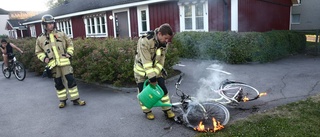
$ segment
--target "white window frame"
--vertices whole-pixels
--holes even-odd
[[[139,36],[140,36],[148,31],[150,31],[150,27],[149,12],[148,5],[144,5],[146,6],[141,6],[137,7],[138,23],[138,32]],[[142,17],[141,13],[142,11],[146,11],[146,20],[147,30],[145,31],[143,31],[142,22]]]
[[[56,23],[57,30],[63,31],[65,33],[71,38],[73,38],[72,24],[71,20],[67,21],[57,22]]]
[[[107,23],[107,19],[106,14],[101,17],[96,17],[84,18],[83,22],[84,20],[85,27],[86,37],[108,37]],[[92,33],[92,29],[90,33],[88,31],[88,26],[89,25],[90,25],[90,27],[94,26],[95,33]],[[98,33],[98,29],[97,25],[98,27],[97,21],[100,20],[100,33]],[[92,19],[94,19],[94,24],[92,24]],[[103,32],[103,25],[105,29],[105,32]],[[104,20],[104,24],[102,24],[102,20]],[[90,24],[88,24],[87,20],[88,20],[89,20],[89,23]]]
[[[36,32],[36,30],[35,25],[31,25],[29,26],[30,30],[30,36],[33,37],[37,37]]]
[[[208,1],[205,1],[203,4],[203,15],[204,21],[203,19],[204,25],[203,23],[204,27],[203,29],[196,29],[196,17],[195,4],[190,4],[192,9],[192,29],[188,30],[185,29],[185,9],[183,4],[181,5],[179,5],[180,17],[180,29],[181,33],[183,31],[204,31],[208,32],[209,31],[208,16]]]

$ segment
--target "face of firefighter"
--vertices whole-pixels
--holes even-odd
[[[160,31],[157,35],[159,42],[162,43],[168,42],[168,41],[171,37],[171,36],[167,34],[168,35],[162,35]]]
[[[45,24],[48,25],[46,27],[47,31],[51,31],[50,32],[54,30],[54,23],[49,23]]]

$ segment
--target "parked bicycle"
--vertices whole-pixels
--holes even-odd
[[[206,102],[208,101],[203,102],[198,100],[197,99],[186,94],[181,90],[179,88],[180,85],[182,80],[182,76],[181,74],[178,80],[175,85],[176,89],[176,95],[180,96],[180,101],[178,102],[173,102],[172,105],[172,109],[175,114],[176,114],[175,119],[176,122],[183,124],[188,127],[192,128],[197,131],[206,132],[214,132],[218,130],[220,130],[228,123],[230,118],[230,114],[227,108],[223,105],[217,102]]]
[[[225,105],[226,106],[230,107],[234,107],[238,105],[242,102],[246,102],[255,100],[267,94],[266,92],[260,93],[259,90],[258,90],[252,86],[249,85],[242,82],[235,81],[231,81],[227,79],[222,82],[221,83],[218,90],[210,89],[215,93],[219,93],[217,94],[221,97],[215,98],[208,98],[207,101],[211,101],[218,102]]]
[[[10,54],[12,55],[8,55],[13,57],[13,59],[9,59],[8,62],[8,66],[5,70],[5,65],[6,64],[2,63],[2,71],[5,77],[8,79],[12,76],[11,75],[12,72],[19,81],[23,81],[25,79],[26,75],[26,70],[23,64],[16,59],[15,54]]]

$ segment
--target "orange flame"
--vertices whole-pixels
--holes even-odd
[[[246,95],[243,99],[243,102],[245,102],[249,101],[249,99]]]
[[[267,93],[265,92],[262,93],[261,94],[260,92],[259,97],[267,95]]]
[[[212,118],[212,122],[213,122],[212,124],[213,128],[211,129],[208,127],[207,129],[204,124],[203,126],[203,121],[200,121],[199,125],[195,128],[194,129],[194,130],[202,132],[215,132],[224,128],[224,126],[219,123],[221,122],[215,120],[217,119],[213,118]]]

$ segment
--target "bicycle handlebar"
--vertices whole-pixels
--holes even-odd
[[[182,75],[180,75],[178,81],[177,80],[176,85],[180,85],[182,80]]]

